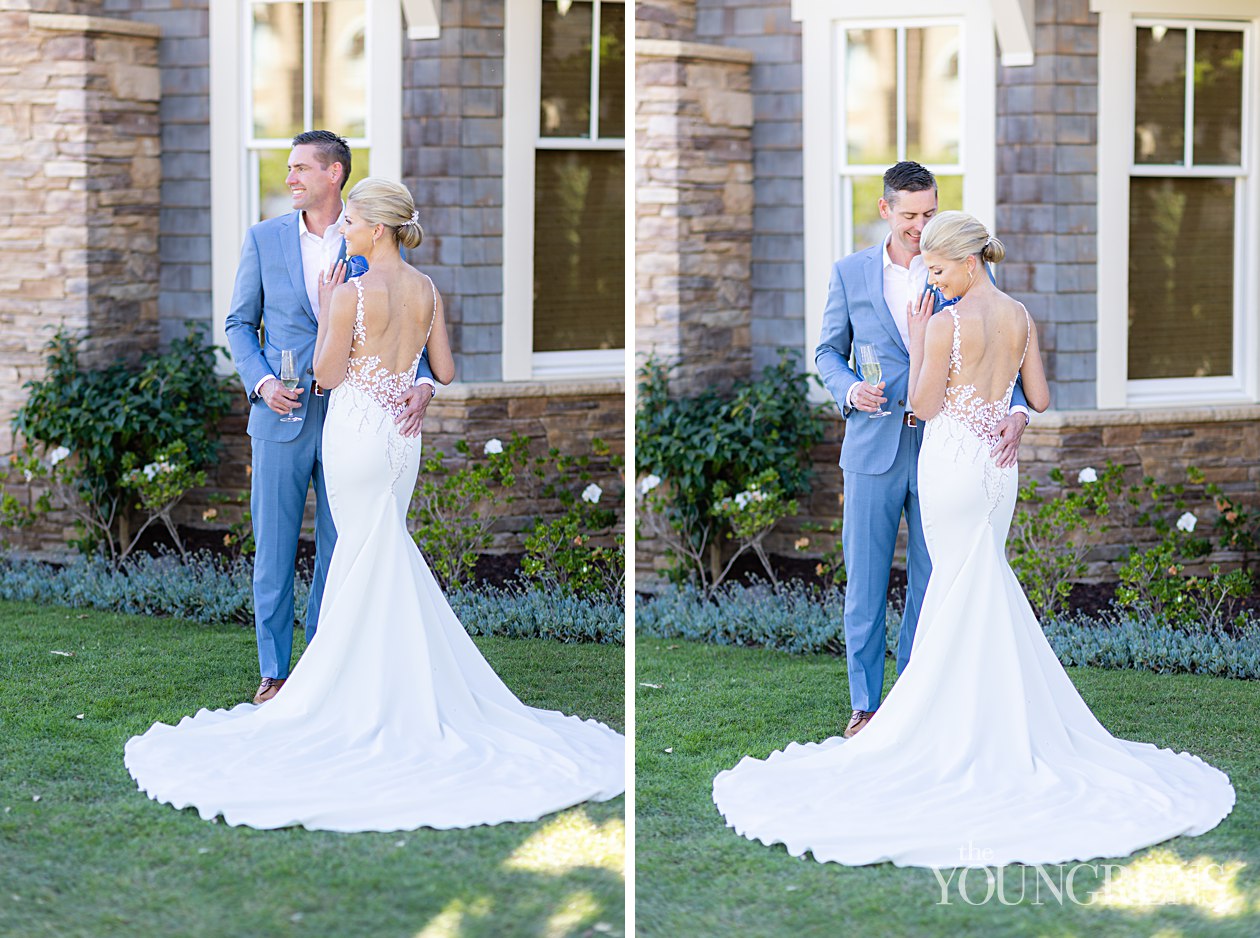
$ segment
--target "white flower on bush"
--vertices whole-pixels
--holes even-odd
[[[503,443],[497,438],[492,438],[485,443],[483,451],[485,455],[500,454],[503,452]]]
[[[54,467],[60,462],[68,458],[71,454],[70,450],[64,446],[59,446],[49,454],[49,464]]]
[[[34,476],[32,470],[26,469],[23,474],[26,482],[29,483],[33,480]]]
[[[1185,512],[1178,520],[1176,525],[1179,530],[1188,533],[1193,533],[1197,524],[1197,518],[1192,512]]]
[[[1091,467],[1086,467],[1081,470],[1078,476],[1078,482],[1082,484],[1096,482],[1098,478],[1096,470]]]
[[[592,504],[598,503],[602,494],[602,490],[600,486],[592,482],[585,488],[581,494],[581,498],[585,501]]]
[[[649,474],[640,481],[639,488],[640,495],[646,495],[658,486],[662,481],[660,477],[654,474]]]
[[[754,488],[738,493],[734,496],[734,501],[738,508],[742,509],[746,507],[749,503],[754,501],[759,502],[764,500],[764,495],[759,488]]]

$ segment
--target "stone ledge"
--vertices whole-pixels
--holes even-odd
[[[159,25],[149,23],[96,16],[71,14],[32,13],[29,18],[30,28],[35,29],[81,33],[96,33],[132,36],[158,39],[163,31]]]
[[[1030,430],[1050,430],[1083,427],[1100,427],[1124,425],[1190,424],[1260,421],[1260,404],[1223,404],[1181,407],[1162,407],[1145,409],[1049,411],[1043,414],[1033,414]]]
[[[635,44],[636,57],[645,58],[694,59],[749,64],[754,62],[755,56],[753,51],[714,44],[658,39],[638,39]]]
[[[478,382],[458,383],[439,389],[434,403],[456,402],[491,399],[551,397],[581,397],[623,395],[625,391],[625,381],[621,378],[601,379],[507,382]]]

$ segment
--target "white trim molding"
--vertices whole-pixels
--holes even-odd
[[[1096,401],[1098,409],[1251,403],[1260,401],[1260,311],[1253,300],[1260,285],[1253,259],[1260,244],[1260,119],[1260,68],[1256,60],[1260,44],[1260,10],[1254,0],[1090,0],[1090,11],[1098,14],[1099,30],[1098,189],[1098,252]],[[1130,181],[1135,176],[1226,176],[1238,178],[1240,194],[1235,203],[1235,261],[1233,349],[1233,373],[1225,376],[1129,380],[1128,352]],[[1244,60],[1241,167],[1136,166],[1133,157],[1137,28],[1166,18],[1171,27],[1210,27],[1217,21],[1243,26]]]
[[[963,173],[963,209],[991,224],[995,218],[996,178],[996,62],[993,15],[989,4],[955,0],[886,0],[878,13],[830,0],[792,0],[792,17],[802,23],[802,89],[803,141],[805,305],[803,347],[807,368],[814,370],[814,354],[821,328],[831,265],[847,250],[839,165],[841,118],[844,104],[842,67],[833,45],[839,29],[852,26],[907,27],[953,23],[960,25],[962,130],[958,163],[950,167],[950,174]]]
[[[1034,35],[1035,29],[1034,0],[992,0],[993,17],[1003,66],[1010,67],[1031,66],[1034,62]]]
[[[402,0],[402,7],[407,23],[407,38],[415,40],[428,40],[440,38],[440,23],[438,5],[439,0]]]

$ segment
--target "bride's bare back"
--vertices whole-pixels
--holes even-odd
[[[417,361],[427,342],[437,315],[437,291],[429,277],[409,267],[392,276],[373,276],[369,273],[356,280],[362,296],[362,315],[357,317],[350,359],[351,368],[358,360],[375,359],[378,366],[394,374],[406,372],[414,373]]]
[[[951,311],[956,317],[959,340],[958,361],[952,359],[948,382],[949,388],[971,386],[979,397],[990,402],[1004,401],[1024,361],[1032,327],[1030,318],[1024,305],[997,290],[971,303],[961,303]]]

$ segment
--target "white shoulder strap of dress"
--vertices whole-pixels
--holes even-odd
[[[1020,370],[1022,370],[1022,366],[1026,357],[1030,342],[1032,326],[1031,319],[1026,307],[1023,307],[1026,319],[1026,337],[1024,350],[1021,356],[1020,365]]]
[[[953,326],[952,343],[950,357],[950,371],[953,373],[960,372],[962,364],[961,352],[960,329],[959,317],[955,306],[949,306],[948,311],[952,317]]]
[[[425,274],[426,278],[429,282],[433,296],[433,305],[431,319],[426,335],[425,344],[426,346],[436,318],[437,312],[437,291],[434,283],[429,275]]]
[[[356,314],[353,332],[354,337],[361,342],[366,339],[366,330],[364,324],[364,293],[360,275],[349,280],[356,286],[357,295]]]

